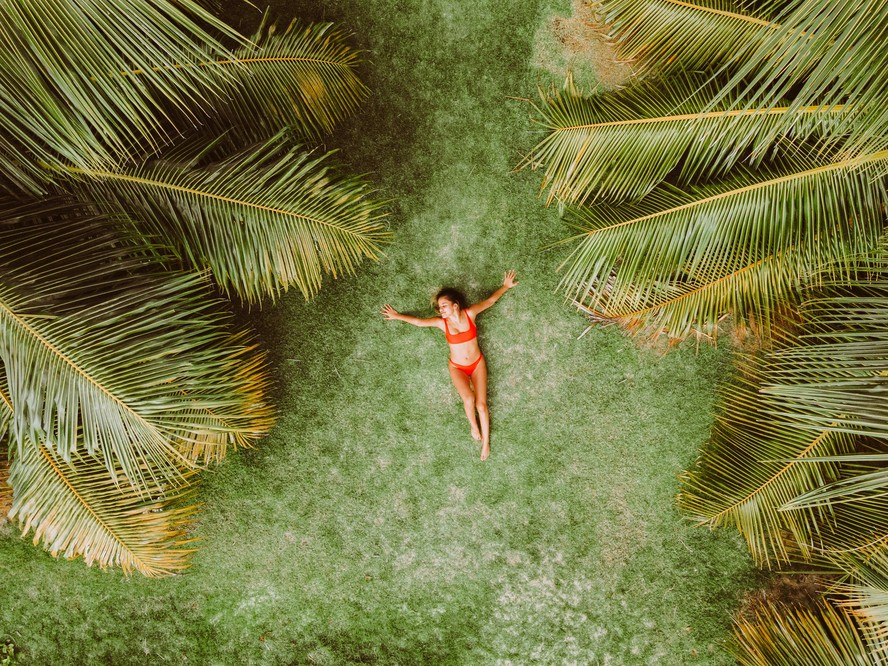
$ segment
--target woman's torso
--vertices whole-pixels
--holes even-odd
[[[459,314],[459,322],[456,326],[444,318],[444,329],[450,349],[450,358],[455,364],[468,365],[474,362],[480,355],[480,348],[478,344],[476,325],[468,313],[464,311]]]

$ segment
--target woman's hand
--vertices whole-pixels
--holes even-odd
[[[509,289],[517,285],[516,274],[515,270],[510,270],[505,273],[504,279],[503,286]]]
[[[399,317],[399,313],[389,304],[383,305],[381,313],[386,320],[397,320]]]

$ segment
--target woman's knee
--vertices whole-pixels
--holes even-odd
[[[488,408],[486,399],[480,400],[482,399],[475,399],[475,405],[476,409],[480,412],[486,412]]]
[[[475,409],[476,403],[475,399],[471,396],[463,397],[464,405],[466,409]]]

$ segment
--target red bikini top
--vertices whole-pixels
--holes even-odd
[[[447,320],[442,318],[444,320],[445,332],[445,336],[448,343],[453,344],[463,343],[476,338],[477,336],[477,329],[471,317],[467,314],[466,314],[469,324],[469,329],[465,331],[454,334],[451,334],[447,325]]]

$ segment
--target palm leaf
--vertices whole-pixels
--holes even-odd
[[[208,126],[218,132],[231,130],[250,142],[267,139],[286,127],[305,137],[316,138],[331,131],[336,123],[353,113],[369,92],[357,75],[361,55],[346,44],[346,35],[328,23],[305,24],[295,21],[282,33],[276,33],[274,26],[260,28],[247,44],[236,50],[230,59],[214,61],[206,64],[211,71],[218,70],[226,75],[217,83],[228,92],[224,97],[214,97],[214,111],[208,120]]]
[[[199,269],[208,268],[224,291],[233,292],[249,303],[274,296],[294,285],[308,298],[318,292],[324,273],[352,273],[363,257],[376,258],[380,243],[388,237],[380,222],[381,203],[371,198],[367,184],[359,178],[337,176],[323,160],[297,148],[291,148],[279,137],[218,164],[200,169],[157,163],[122,172],[100,172],[69,168],[88,199],[99,202],[108,212],[131,215],[143,234],[168,240],[182,261]]]
[[[83,448],[89,456],[101,453],[112,476],[120,471],[135,487],[148,488],[155,477],[178,484],[182,468],[194,464],[182,448],[263,436],[270,425],[270,412],[263,395],[264,373],[252,350],[241,341],[232,342],[226,316],[200,276],[166,273],[150,269],[145,258],[108,230],[108,220],[90,220],[75,208],[46,204],[36,224],[33,210],[5,210],[6,228],[0,231],[0,357],[5,368],[14,415],[10,425],[13,442],[43,441],[68,462]]]
[[[230,39],[243,40],[235,32],[191,0],[171,3],[160,0],[118,0],[73,2],[69,0],[43,0],[0,4],[0,40],[5,45],[0,54],[0,148],[3,152],[2,165],[14,167],[6,173],[22,186],[37,190],[51,173],[37,169],[37,162],[56,164],[69,162],[84,168],[94,168],[137,155],[146,143],[156,143],[172,132],[165,109],[172,106],[195,122],[193,110],[205,106],[207,98],[219,94],[219,72],[209,73],[198,65],[212,56],[230,58],[230,53],[202,25]]]
[[[699,524],[714,527],[734,525],[745,538],[751,554],[759,565],[765,566],[797,559],[796,550],[807,560],[821,544],[821,525],[835,525],[829,506],[795,511],[779,511],[785,504],[806,491],[838,478],[839,472],[836,463],[793,464],[810,457],[849,452],[852,439],[839,433],[796,431],[782,427],[761,418],[762,407],[758,389],[760,382],[758,364],[752,361],[734,381],[722,389],[717,418],[708,442],[703,446],[694,468],[682,475],[682,487],[678,497],[679,507]]]
[[[862,466],[858,474],[807,492],[796,498],[786,506],[787,509],[802,508],[825,505],[855,503],[875,497],[880,501],[884,498],[885,490],[888,485],[888,470],[881,466]],[[888,458],[888,454],[862,454],[828,457],[824,461],[842,463],[855,463],[861,461],[877,462],[883,464]]]
[[[884,222],[882,181],[873,176],[874,163],[888,160],[888,151],[869,157],[819,166],[809,161],[779,170],[762,168],[726,182],[685,192],[663,184],[639,203],[620,207],[603,204],[571,211],[582,233],[564,242],[580,241],[561,267],[566,272],[561,284],[569,297],[605,315],[668,328],[671,335],[680,337],[714,324],[713,317],[733,308],[737,318],[755,317],[764,331],[768,331],[776,303],[797,291],[826,264],[840,275],[850,273],[853,262],[847,258],[875,247]]]
[[[150,488],[150,499],[130,487],[119,488],[108,473],[107,462],[98,457],[84,456],[75,452],[68,463],[50,448],[28,442],[17,452],[10,474],[10,482],[14,489],[14,500],[10,517],[22,525],[22,537],[32,531],[34,544],[41,543],[55,557],[62,556],[71,559],[83,556],[87,566],[96,563],[101,567],[119,566],[126,572],[134,570],[148,576],[167,575],[186,568],[190,552],[186,530],[193,507],[173,507],[189,495],[189,490],[164,494],[161,488]]]
[[[770,134],[774,142],[779,138],[773,130],[781,127],[789,107],[703,112],[707,100],[717,92],[712,84],[700,78],[674,75],[667,86],[646,80],[612,93],[583,97],[573,90],[546,94],[541,91],[542,105],[535,108],[540,117],[538,121],[550,132],[518,166],[545,167],[541,191],[549,188],[547,202],[579,203],[599,197],[612,200],[636,200],[646,195],[670,173],[677,172],[676,182],[690,184],[722,175],[739,160],[757,160],[762,154],[763,135]],[[795,112],[796,122],[792,131],[810,134],[813,127],[832,126],[835,116],[851,112],[845,106],[827,110],[813,107]],[[754,144],[759,146],[759,156],[750,155],[748,148]]]
[[[846,485],[879,476],[885,484],[885,473],[879,467],[883,442],[863,438],[855,428],[842,425],[843,414],[834,412],[832,420],[800,427],[794,419],[775,410],[770,388],[786,378],[784,357],[810,344],[812,368],[829,368],[850,351],[838,345],[810,343],[813,338],[823,341],[824,317],[839,335],[847,335],[854,346],[861,328],[853,313],[842,312],[840,304],[814,311],[809,307],[802,309],[803,334],[784,334],[774,350],[740,365],[740,376],[723,391],[719,418],[694,470],[686,474],[679,503],[699,522],[713,526],[734,523],[745,537],[756,560],[762,563],[795,559],[810,560],[814,555],[847,552],[872,552],[888,540],[888,506],[884,501],[884,486],[860,487],[852,497]]]
[[[751,619],[740,618],[736,620],[730,650],[741,666],[876,666],[882,662],[873,656],[865,644],[854,622],[844,613],[835,609],[827,601],[822,601],[812,608],[791,607],[780,604],[768,603],[756,611]]]
[[[700,269],[694,275],[678,272],[673,278],[640,286],[620,284],[621,296],[619,300],[612,297],[612,288],[618,282],[619,268],[602,289],[591,288],[585,301],[596,305],[573,301],[578,308],[586,312],[595,323],[618,325],[631,335],[652,340],[665,336],[673,343],[691,336],[715,342],[719,335],[719,325],[731,314],[733,330],[752,333],[765,341],[772,335],[773,321],[791,315],[786,306],[800,299],[803,285],[799,277],[810,274],[819,263],[817,258],[797,252],[783,252],[758,260],[744,259],[740,265],[721,265]]]
[[[617,44],[620,58],[638,63],[641,68],[656,68],[660,70],[684,69],[689,70],[709,68],[714,64],[733,61],[742,47],[761,38],[761,33],[773,30],[767,15],[755,15],[743,10],[739,3],[728,0],[600,0],[597,4],[605,22],[611,25],[611,34]]]
[[[258,346],[246,332],[240,332],[229,336],[223,345],[229,349],[231,356],[231,380],[239,389],[241,403],[239,409],[223,409],[204,405],[203,413],[196,417],[209,420],[212,426],[192,433],[191,437],[179,439],[176,443],[179,452],[191,462],[203,464],[219,462],[226,457],[228,446],[246,448],[253,447],[257,439],[269,431],[273,423],[272,410],[268,396],[270,388],[266,358],[258,350]],[[195,395],[184,388],[180,390],[181,398],[192,399]]]
[[[882,497],[888,484],[888,470],[884,466],[888,456],[885,452],[885,441],[888,437],[888,414],[882,397],[888,372],[888,337],[884,334],[888,321],[888,265],[874,261],[869,273],[858,275],[850,285],[829,283],[822,294],[806,303],[803,313],[807,323],[803,333],[794,338],[794,344],[775,351],[771,357],[769,376],[761,389],[766,401],[766,417],[778,419],[799,431],[818,431],[824,428],[871,438],[869,452],[837,458],[831,462],[866,465],[855,475],[807,492],[788,505],[793,508],[864,501],[871,497]]]
[[[8,449],[6,441],[0,441],[0,527],[5,524],[12,505],[12,487],[8,484],[9,472],[9,460]]]
[[[883,653],[888,649],[888,549],[884,543],[881,548],[871,554],[846,553],[834,559],[837,568],[846,573],[841,581],[833,586],[831,591],[840,596],[836,603],[839,607],[844,609],[854,617],[873,648]]]
[[[835,423],[834,429],[847,430],[885,440],[888,436],[888,411],[883,396],[888,374],[888,266],[883,265],[875,275],[859,277],[853,287],[830,284],[828,293],[807,303],[804,311],[810,323],[795,345],[774,354],[772,380],[763,390],[769,397],[772,412],[801,429],[821,429],[825,423]]]
[[[744,46],[738,56],[739,67],[714,103],[734,97],[738,89],[747,101],[743,108],[757,108],[775,106],[788,95],[792,95],[791,111],[816,105],[826,109],[841,104],[850,104],[863,112],[836,124],[828,139],[832,142],[842,141],[846,150],[858,154],[885,149],[887,139],[885,129],[888,125],[888,50],[884,49],[885,27],[888,22],[888,4],[871,0],[791,0],[775,18],[782,28]],[[792,125],[792,113],[785,118],[784,126]]]

